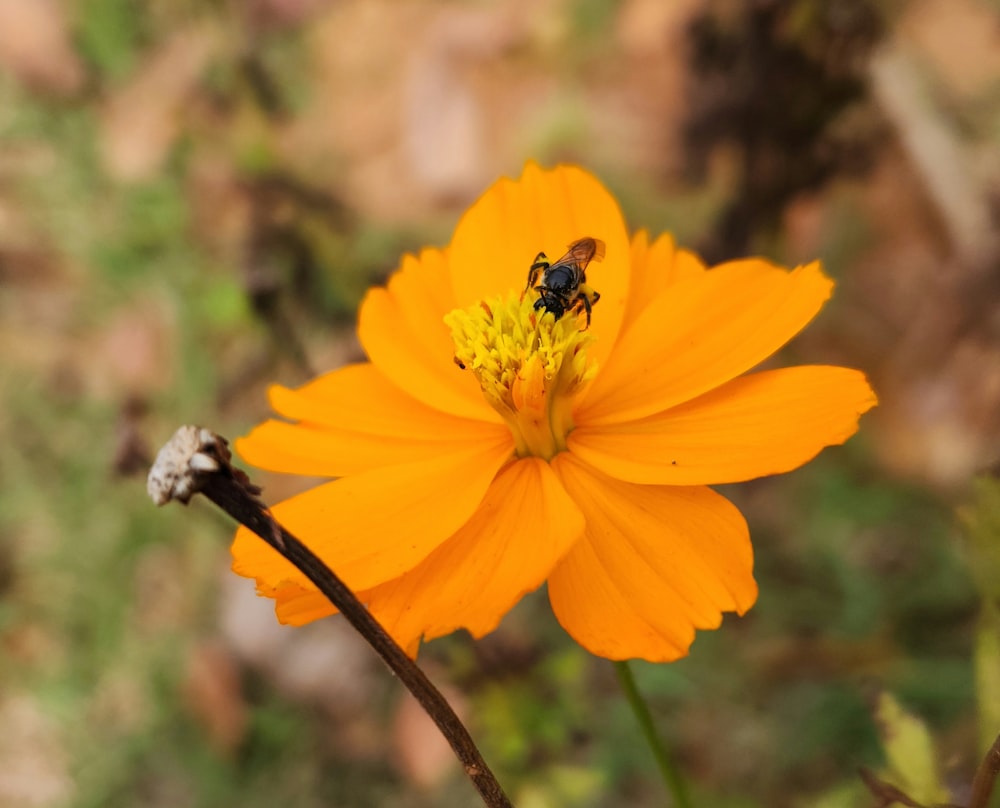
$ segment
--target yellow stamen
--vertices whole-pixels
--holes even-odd
[[[549,459],[566,448],[566,437],[573,427],[572,406],[575,396],[597,371],[595,365],[587,362],[585,349],[594,338],[589,331],[581,331],[578,317],[569,312],[557,321],[551,313],[534,311],[532,299],[495,298],[466,309],[457,309],[444,316],[456,348],[455,361],[460,367],[470,369],[479,381],[486,399],[503,417],[511,429],[519,456],[536,456]]]

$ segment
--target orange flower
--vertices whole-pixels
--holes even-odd
[[[546,171],[530,163],[519,180],[500,179],[463,216],[449,246],[406,257],[385,288],[371,289],[360,307],[358,335],[370,361],[335,370],[295,390],[277,386],[269,392],[273,408],[292,423],[270,419],[235,444],[248,463],[276,471],[338,478],[274,506],[274,515],[343,578],[403,647],[415,656],[420,642],[464,627],[477,638],[491,631],[522,596],[546,582],[555,617],[580,644],[600,656],[667,661],[686,655],[697,629],[717,628],[725,611],[746,612],[757,597],[747,525],[736,507],[708,487],[789,471],[855,433],[859,416],[877,402],[862,373],[840,367],[804,366],[744,374],[783,346],[817,314],[834,286],[815,263],[789,271],[754,258],[708,269],[664,235],[653,242],[641,231],[630,240],[616,202],[595,178],[575,166]],[[555,258],[583,236],[603,240],[607,256],[587,268],[587,281],[601,294],[588,329],[583,314],[536,311],[536,291],[522,295],[529,265],[540,250]],[[232,547],[235,572],[256,579],[258,593],[274,598],[280,621],[300,625],[335,611],[303,574],[242,528]]]

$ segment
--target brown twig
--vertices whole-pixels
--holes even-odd
[[[921,804],[916,802],[903,791],[879,778],[870,770],[865,767],[860,767],[859,772],[861,780],[868,789],[878,800],[876,808],[888,808],[895,805],[906,806],[910,808],[925,808]]]
[[[1000,737],[999,735],[986,754],[976,772],[972,786],[972,791],[968,808],[987,808],[994,788],[996,779],[1000,771]]]
[[[377,652],[415,697],[439,728],[452,747],[485,804],[491,808],[511,808],[511,803],[482,757],[471,736],[445,698],[348,588],[317,556],[277,522],[258,498],[260,491],[243,472],[233,467],[227,441],[209,430],[193,426],[183,426],[161,450],[149,474],[147,491],[158,506],[175,499],[186,504],[194,494],[201,493],[231,516],[256,534],[305,574]]]
[[[976,771],[972,785],[970,799],[967,808],[988,808],[997,777],[1000,772],[1000,736],[998,736],[984,757]],[[876,808],[886,808],[892,805],[912,806],[916,808],[921,808],[920,804],[914,801],[902,791],[880,779],[867,769],[862,768],[859,773],[868,790],[880,800]],[[958,808],[949,804],[938,808]]]

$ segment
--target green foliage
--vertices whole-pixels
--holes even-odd
[[[984,749],[989,747],[1000,730],[1000,482],[993,478],[982,478],[976,481],[973,501],[959,512],[967,539],[968,564],[982,599],[982,604],[975,635],[975,672],[980,746]]]
[[[986,600],[977,626],[974,652],[975,672],[975,688],[978,714],[979,734],[979,745],[982,750],[988,748],[1000,731],[1000,614],[995,603]]]
[[[196,259],[184,246],[188,217],[188,203],[176,178],[167,177],[159,180],[109,193],[107,203],[111,214],[106,221],[108,231],[94,241],[92,263],[108,276],[108,282],[114,284],[148,281],[151,276],[168,272],[185,259]]]
[[[615,0],[573,0],[571,12],[571,18],[575,36],[591,44],[606,38],[607,32],[614,22],[614,16],[620,4]]]
[[[947,802],[950,796],[942,781],[938,763],[940,759],[929,731],[923,722],[904,711],[900,704],[890,694],[882,694],[878,702],[876,716],[879,724],[887,759],[887,779],[918,803],[929,805]]]
[[[976,480],[972,503],[960,510],[959,515],[968,539],[969,566],[977,586],[983,597],[1000,601],[1000,482],[990,476]]]
[[[142,40],[145,5],[137,0],[84,0],[79,4],[76,23],[76,31],[81,51],[99,71],[113,79],[123,79],[135,62],[136,52]]]

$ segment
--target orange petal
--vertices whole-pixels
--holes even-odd
[[[432,455],[454,453],[466,446],[499,440],[510,431],[502,424],[459,418],[428,407],[391,384],[370,363],[348,366],[324,375],[296,390],[274,385],[269,392],[272,405],[279,413],[304,422],[293,424],[272,420],[257,427],[247,436],[236,441],[235,448],[248,463],[274,471],[317,476],[342,476],[384,465],[413,462]]]
[[[706,265],[698,255],[690,250],[683,248],[675,248],[672,269],[669,274],[668,285],[678,282],[692,276],[701,274],[707,269]]]
[[[527,593],[538,588],[584,530],[583,517],[546,462],[536,458],[525,458],[505,468],[495,479],[476,513],[458,532],[409,573],[363,594],[370,609],[401,645],[415,650],[421,638],[430,639],[464,628],[478,638],[494,630],[504,615]]]
[[[671,234],[661,234],[651,245],[646,230],[640,230],[633,237],[631,245],[631,277],[628,301],[624,318],[623,331],[636,320],[645,307],[668,287],[693,275],[700,275],[706,268],[699,258],[689,251],[676,248]]]
[[[617,202],[596,178],[578,167],[562,166],[547,171],[529,162],[519,180],[500,179],[467,211],[458,224],[448,252],[455,301],[463,308],[495,295],[524,290],[529,268],[538,252],[544,252],[553,263],[564,255],[569,244],[588,235],[605,241],[606,257],[587,268],[588,283],[602,295],[595,309],[590,330],[599,338],[591,350],[599,362],[609,351],[619,329],[626,300],[629,281],[630,249],[625,225]]]
[[[510,438],[493,444],[482,443],[463,452],[426,459],[420,462],[375,469],[318,486],[273,507],[271,512],[290,532],[304,542],[355,591],[376,586],[413,568],[470,518],[476,510],[498,470],[510,457]],[[289,581],[305,589],[315,589],[305,576],[245,528],[239,530],[232,546],[234,572],[257,579],[259,593],[273,595],[279,586]]]
[[[689,485],[731,483],[789,471],[813,459],[824,447],[844,443],[857,429],[859,416],[877,404],[877,398],[861,372],[841,367],[803,366],[757,373],[734,380],[694,400],[646,418],[625,423],[578,427],[567,439],[570,452],[617,479],[646,484]]]
[[[269,420],[257,426],[246,436],[235,441],[235,448],[245,461],[257,467],[284,473],[324,477],[341,477],[390,465],[417,462],[445,454],[453,454],[479,442],[492,443],[507,441],[512,452],[514,445],[510,431],[504,424],[491,424],[455,418],[453,428],[428,437],[389,437],[348,430]]]
[[[367,354],[380,373],[401,390],[432,408],[463,417],[497,422],[498,416],[482,398],[480,387],[471,374],[463,374],[454,363],[454,345],[442,317],[454,307],[450,293],[446,255],[439,250],[424,250],[419,259],[406,255],[400,270],[391,277],[387,288],[370,288],[359,310],[358,336]]]
[[[558,621],[578,642],[593,653],[612,659],[642,658],[651,661],[670,661],[686,655],[697,629],[717,628],[723,611],[745,612],[755,602],[757,590],[752,574],[752,552],[746,523],[736,507],[707,487],[641,486],[610,479],[565,453],[552,461],[556,472],[588,521],[585,533],[549,578],[549,596]]]
[[[404,392],[389,381],[371,362],[346,366],[320,376],[295,390],[275,384],[269,391],[269,400],[276,412],[290,419],[321,425],[393,437],[415,436],[430,437],[466,422],[428,406]]]
[[[775,353],[816,315],[831,293],[833,283],[823,275],[817,262],[789,272],[755,258],[720,266],[670,286],[651,303],[625,331],[576,412],[576,423],[591,425],[622,422],[652,414],[696,397],[736,377]]]
[[[269,595],[275,598],[275,612],[280,623],[296,626],[300,626],[337,613],[337,609],[333,605],[322,593],[315,589],[308,589],[294,583],[286,582]],[[258,594],[267,595],[266,591]]]

